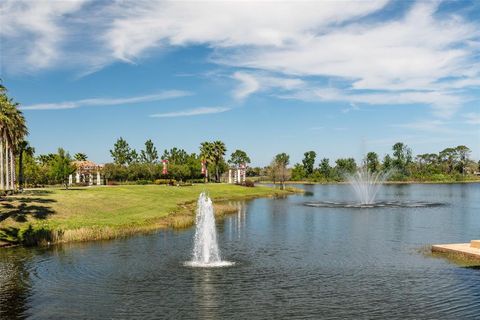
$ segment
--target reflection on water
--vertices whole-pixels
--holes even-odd
[[[30,275],[27,269],[28,257],[32,255],[28,250],[18,249],[19,254],[18,256],[6,255],[4,250],[0,250],[0,319],[23,319],[27,310],[27,299],[30,294],[29,279]]]
[[[219,297],[217,296],[212,269],[205,268],[200,270],[194,274],[194,285],[195,301],[197,308],[201,313],[198,315],[202,318],[207,319],[216,319],[218,316],[217,312],[219,305]]]
[[[225,259],[237,263],[231,268],[203,269],[183,267],[183,261],[190,259],[194,230],[167,231],[119,240],[65,245],[44,249],[16,249],[0,250],[0,319],[28,318],[39,319],[67,318],[72,319],[122,319],[129,318],[148,319],[171,318],[177,319],[338,318],[390,318],[466,319],[478,317],[480,307],[480,270],[474,267],[464,268],[444,260],[421,254],[418,249],[432,243],[465,242],[478,236],[480,228],[480,184],[465,185],[386,185],[378,195],[381,200],[408,202],[444,203],[444,206],[397,208],[390,207],[357,209],[304,206],[304,202],[349,202],[347,185],[306,186],[311,194],[277,199],[258,199],[247,202],[233,202],[238,209],[217,225],[218,241]]]

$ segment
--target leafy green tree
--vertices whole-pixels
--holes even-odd
[[[441,162],[446,169],[447,173],[452,173],[456,163],[458,154],[455,148],[447,148],[439,152],[439,158]]]
[[[246,176],[251,177],[258,177],[262,175],[262,168],[258,167],[248,167],[247,169]]]
[[[74,160],[79,161],[86,161],[87,159],[87,155],[84,153],[76,153],[74,156]]]
[[[230,159],[228,162],[228,163],[237,167],[238,167],[243,164],[248,165],[251,161],[246,152],[242,150],[237,149],[236,151],[231,154]]]
[[[134,149],[133,148],[130,155],[130,159],[131,159],[129,163],[127,164],[129,165],[135,163],[140,163],[140,157],[136,150]]]
[[[132,150],[126,140],[125,140],[121,137],[115,142],[113,150],[110,150],[110,152],[115,164],[123,165],[127,165],[129,164],[137,158],[137,154],[135,150]]]
[[[281,184],[281,189],[285,189],[285,182],[288,178],[289,177],[289,173],[287,167],[289,165],[290,159],[289,155],[285,153],[281,153],[276,155],[274,159],[275,167],[276,171],[277,171],[276,175],[278,178]]]
[[[113,163],[109,163],[104,165],[103,172],[104,176],[108,183],[111,181],[126,181],[128,178],[128,170],[125,166],[118,164]]]
[[[305,179],[306,178],[306,174],[305,170],[304,165],[300,164],[301,163],[296,163],[292,169],[291,174],[291,179],[295,181],[300,181]]]
[[[315,161],[316,157],[316,153],[313,151],[308,151],[304,153],[304,158],[302,161],[304,169],[306,176],[311,176],[313,172],[314,168]]]
[[[158,153],[156,148],[153,143],[150,139],[145,142],[145,150],[141,150],[140,157],[140,162],[145,163],[152,164],[157,162],[158,160]]]
[[[40,168],[34,157],[32,150],[24,152],[23,160],[23,175],[21,183],[21,187],[25,186],[35,186],[41,184],[42,177],[40,173]],[[19,175],[20,177],[20,172]]]
[[[366,156],[366,165],[368,170],[372,172],[376,172],[379,171],[380,167],[380,163],[379,161],[378,154],[374,152],[368,152]]]
[[[398,171],[405,175],[407,175],[408,174],[407,169],[408,165],[412,162],[412,152],[410,148],[406,145],[403,143],[399,142],[395,144],[394,144],[392,148],[393,150],[393,157],[394,155],[393,165]]]
[[[465,169],[468,163],[470,154],[471,154],[471,150],[467,147],[463,145],[459,145],[461,146],[457,146],[455,149],[458,155],[459,163],[459,167],[460,171],[464,176],[465,174]]]
[[[357,170],[357,166],[354,158],[340,158],[335,161],[336,165],[335,169],[339,175],[353,174]]]
[[[164,150],[164,152],[161,158],[163,160],[167,160],[172,164],[184,164],[188,162],[189,155],[188,154],[184,149],[179,149],[175,147],[169,150]]]
[[[327,180],[331,178],[332,174],[332,168],[329,163],[329,159],[327,158],[323,158],[320,162],[319,167],[319,171],[322,176]]]
[[[191,172],[188,165],[184,164],[172,164],[170,165],[169,166],[169,175],[174,179],[178,181],[183,181],[188,177],[190,176]]]
[[[51,173],[55,180],[61,182],[65,187],[65,189],[68,189],[68,185],[69,175],[74,173],[76,169],[74,165],[71,162],[72,160],[68,152],[61,148],[59,148],[57,153],[52,163]]]
[[[393,161],[390,155],[388,154],[387,153],[384,157],[383,162],[383,170],[391,170],[393,167]]]

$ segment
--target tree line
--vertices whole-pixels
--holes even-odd
[[[361,166],[365,166],[372,172],[391,171],[390,180],[401,181],[461,181],[469,178],[476,172],[480,172],[480,161],[477,163],[470,159],[470,149],[465,146],[447,148],[437,153],[418,154],[414,157],[410,147],[400,142],[392,146],[392,154],[386,154],[382,160],[376,152],[368,152],[358,165],[354,158],[338,158],[332,164],[328,158],[320,158],[317,164],[317,155],[315,151],[305,151],[302,161],[290,167],[290,156],[285,153],[278,153],[267,167],[247,167],[247,176],[279,183],[283,188],[287,181],[336,182],[343,181],[347,175],[354,173]],[[151,140],[147,140],[143,149],[138,151],[132,148],[124,138],[118,138],[110,152],[113,161],[104,165],[102,173],[109,183],[167,183],[172,180],[180,182],[220,182],[222,175],[231,167],[237,167],[252,162],[245,151],[236,150],[226,159],[226,146],[222,141],[204,142],[200,144],[198,153],[189,153],[183,149],[177,148],[165,149],[161,155]],[[73,161],[85,161],[88,156],[84,153],[77,153],[72,157],[64,149],[59,149],[57,153],[34,156],[34,150],[27,143],[17,160],[22,162],[18,169],[22,168],[23,182],[29,186],[37,186],[59,184],[67,185],[69,175],[74,173],[76,169]],[[167,173],[163,172],[163,160],[168,160]],[[208,176],[202,173],[202,162],[208,171]]]
[[[235,150],[227,161],[225,157],[227,151],[225,143],[221,141],[203,142],[200,144],[198,153],[189,153],[183,149],[175,147],[170,149],[165,149],[161,157],[151,140],[146,140],[144,149],[138,152],[129,146],[128,142],[124,138],[119,138],[115,143],[113,149],[109,150],[114,162],[105,165],[103,171],[107,179],[124,182],[129,181],[142,181],[147,182],[162,179],[173,179],[180,182],[189,181],[209,181],[220,182],[222,174],[226,172],[230,166],[238,167],[243,164],[248,165],[251,161],[246,152],[242,150]],[[167,173],[163,174],[164,160],[166,163]],[[202,172],[202,163],[206,171]]]
[[[297,181],[306,180],[320,182],[343,181],[347,175],[354,173],[359,166],[366,166],[371,172],[386,171],[391,171],[390,180],[401,181],[413,180],[418,181],[459,181],[464,180],[471,176],[476,172],[480,172],[480,161],[476,162],[470,159],[471,150],[466,146],[462,145],[455,147],[449,147],[437,153],[418,154],[414,158],[411,148],[399,141],[392,146],[392,154],[386,154],[382,160],[376,152],[368,152],[362,160],[362,164],[357,164],[354,158],[339,158],[332,164],[328,158],[321,158],[316,168],[315,165],[317,156],[315,151],[308,151],[304,153],[304,157],[301,163],[296,163],[291,170],[290,175],[292,180]],[[267,175],[272,176],[266,172]]]
[[[105,164],[101,172],[107,183],[135,183],[139,184],[154,183],[168,183],[172,181],[181,182],[220,182],[222,174],[226,172],[230,167],[239,167],[243,165],[248,165],[251,161],[246,152],[238,149],[232,152],[228,161],[225,157],[227,151],[224,141],[201,142],[198,153],[189,153],[183,149],[177,148],[165,149],[161,155],[151,139],[145,141],[144,148],[138,151],[131,147],[124,138],[118,138],[110,152],[112,162]],[[72,157],[68,152],[61,148],[56,153],[44,154],[36,156],[34,149],[29,147],[22,152],[22,165],[25,185],[30,186],[37,186],[61,184],[68,188],[69,175],[74,174],[76,170],[75,161],[84,161],[88,159],[86,153],[77,153]],[[202,173],[202,164],[207,171]],[[165,165],[167,172],[163,171]]]

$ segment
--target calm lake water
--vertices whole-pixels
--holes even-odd
[[[183,262],[190,259],[193,242],[194,228],[183,231],[166,231],[119,240],[66,245],[43,249],[17,249],[0,250],[0,318],[63,319],[162,319],[282,319],[304,318],[321,319],[369,318],[390,319],[480,319],[480,269],[463,267],[444,259],[431,257],[422,249],[428,244],[462,242],[480,238],[480,184],[459,185],[389,185],[380,190],[379,200],[387,200],[441,202],[442,206],[422,208],[319,208],[303,206],[305,202],[330,200],[335,201],[352,200],[348,185],[304,186],[308,193],[280,199],[258,199],[238,204],[239,212],[216,224],[223,259],[237,262],[233,267],[209,269],[183,267]]]

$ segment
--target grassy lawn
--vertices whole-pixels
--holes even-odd
[[[194,206],[200,192],[207,191],[214,201],[229,200],[239,200],[247,198],[271,196],[285,194],[289,192],[262,186],[251,188],[225,184],[210,184],[185,187],[175,187],[151,185],[138,186],[87,187],[67,190],[50,188],[26,191],[20,195],[3,198],[0,202],[0,241],[11,243],[38,244],[42,242],[61,242],[106,239],[155,230],[164,227],[185,227],[193,224]],[[220,204],[216,209],[220,215],[233,209]]]

